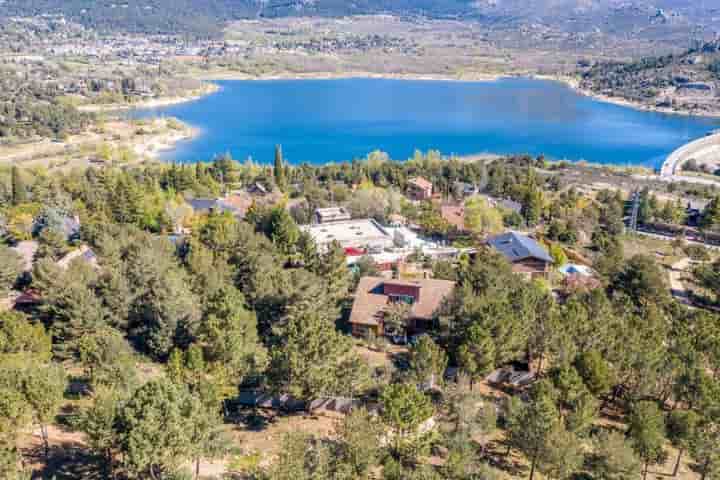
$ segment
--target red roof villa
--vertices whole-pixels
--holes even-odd
[[[455,282],[435,279],[426,279],[409,281],[391,280],[379,277],[364,277],[360,280],[350,318],[353,335],[363,337],[371,331],[377,336],[384,335],[384,316],[387,308],[396,303],[405,302],[411,305],[408,321],[408,329],[412,332],[420,332],[429,329],[436,317],[436,313],[445,298],[449,297],[455,287]]]
[[[433,188],[432,182],[422,177],[416,177],[408,180],[407,190],[407,194],[410,199],[418,201],[430,200],[432,198]]]

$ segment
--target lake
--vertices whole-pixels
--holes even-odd
[[[673,115],[637,110],[595,100],[579,94],[560,82],[509,78],[490,82],[423,81],[370,79],[234,81],[218,81],[221,91],[193,102],[153,109],[137,109],[130,114],[135,117],[173,116],[200,129],[201,135],[161,154],[162,159],[180,162],[206,161],[226,152],[239,161],[249,158],[262,163],[273,162],[275,144],[281,144],[286,160],[293,164],[304,163],[321,164],[364,157],[373,150],[386,151],[393,159],[408,159],[415,150],[437,149],[444,154],[467,155],[484,153],[544,155],[553,159],[584,160],[595,163],[658,167],[669,153],[683,144],[720,127],[719,119]]]

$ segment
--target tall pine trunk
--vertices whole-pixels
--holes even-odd
[[[41,424],[40,427],[41,435],[43,443],[45,456],[46,460],[49,458],[49,437],[47,429],[47,425]]]
[[[537,460],[537,454],[534,454],[532,460],[531,464],[531,468],[529,480],[533,480],[536,466]]]
[[[710,460],[709,458],[704,462],[702,470],[701,479],[699,480],[705,480],[709,466],[710,462]]]
[[[679,474],[678,473],[681,461],[681,458],[684,452],[683,449],[679,449],[679,450],[676,462],[674,468],[672,476],[675,477]]]

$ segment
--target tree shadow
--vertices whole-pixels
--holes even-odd
[[[240,409],[233,417],[233,423],[247,431],[255,432],[259,432],[263,431],[276,422],[276,415],[262,410],[249,408],[250,409]]]
[[[42,445],[35,447],[25,452],[25,458],[36,465],[42,465],[39,469],[34,470],[31,479],[73,480],[77,479],[98,480],[108,478],[103,472],[101,459],[76,443],[72,442],[64,442],[57,445],[51,445],[47,459]]]
[[[511,477],[517,477],[523,475],[527,472],[527,466],[514,460],[512,454],[508,454],[508,443],[504,440],[491,442],[489,443],[485,453],[485,460],[493,467],[508,473]]]
[[[409,364],[409,352],[398,352],[390,354],[390,359],[394,367],[399,371],[404,371],[408,369],[410,365]]]

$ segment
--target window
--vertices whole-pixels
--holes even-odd
[[[390,296],[389,294],[390,302],[394,304],[400,303],[404,303],[408,305],[412,305],[415,303],[415,299],[413,296],[409,295],[403,295],[391,294]]]

